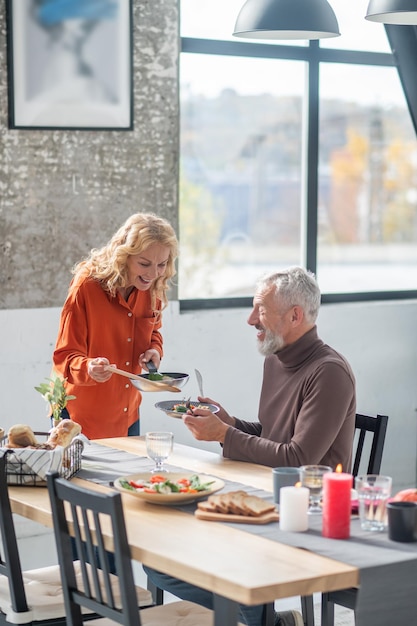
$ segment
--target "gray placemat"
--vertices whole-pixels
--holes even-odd
[[[132,474],[152,468],[152,463],[149,458],[142,456],[115,449],[91,442],[83,448],[81,468],[77,474],[77,478],[81,478],[95,483],[107,485],[112,484],[115,479],[120,476]]]

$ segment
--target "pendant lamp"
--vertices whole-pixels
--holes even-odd
[[[370,0],[365,18],[368,20],[386,24],[409,25],[417,25],[417,4],[416,0]]]
[[[280,40],[299,39],[308,40],[335,37],[340,35],[338,24],[335,14],[327,0],[247,0],[238,14],[233,35],[237,37],[252,39],[276,39]]]

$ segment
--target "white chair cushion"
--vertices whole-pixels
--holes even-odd
[[[199,605],[186,601],[179,601],[140,610],[140,614],[142,626],[213,626],[214,618],[213,612]],[[116,623],[106,618],[94,620],[94,626],[115,626]],[[244,626],[244,624],[239,624],[239,626]]]
[[[197,604],[186,601],[178,601],[169,603],[146,609],[142,609],[140,613],[142,626],[213,626],[213,612]]]
[[[179,601],[140,610],[142,626],[212,626],[214,622],[214,613],[206,608],[188,601]],[[237,626],[246,626],[241,623]],[[98,620],[102,622],[109,620]],[[98,623],[95,620],[94,624]],[[105,624],[100,625],[105,626]]]
[[[0,609],[6,616],[7,621],[16,624],[21,624],[36,620],[57,618],[65,616],[64,604],[59,566],[52,566],[38,569],[24,571],[23,576],[29,612],[23,613],[16,613],[12,610],[7,576],[0,576]],[[138,606],[152,606],[152,594],[147,590],[137,586]],[[118,599],[120,595],[118,587],[118,580],[117,576],[112,576],[112,586],[116,604],[119,604]],[[78,561],[74,562],[77,579],[81,581],[81,572]]]

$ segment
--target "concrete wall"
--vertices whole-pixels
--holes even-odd
[[[134,124],[134,131],[53,131],[8,129],[5,2],[0,2],[0,100],[3,104],[0,113],[0,309],[60,306],[66,294],[70,268],[93,248],[104,244],[129,215],[138,211],[153,211],[169,219],[176,226],[178,151],[178,15],[177,0],[134,0],[133,36]]]

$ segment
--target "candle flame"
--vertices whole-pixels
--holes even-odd
[[[342,465],[340,464],[338,464],[335,471],[338,473],[341,473],[342,471]]]
[[[295,487],[300,488],[302,486],[301,483],[302,482],[297,482],[295,485]]]

